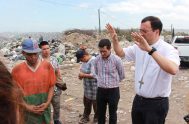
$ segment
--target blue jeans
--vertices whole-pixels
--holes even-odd
[[[105,124],[105,122],[106,116],[105,118],[106,112],[106,108],[108,104],[109,110],[109,124],[117,124],[117,115],[116,111],[117,113],[118,103],[120,98],[120,94],[119,87],[115,88],[102,88],[98,87],[97,94],[97,104],[98,120],[98,124]]]

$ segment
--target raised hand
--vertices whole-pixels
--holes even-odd
[[[106,28],[110,35],[113,41],[117,40],[117,34],[115,30],[112,26],[111,24],[110,26],[109,22],[107,25],[106,23]]]
[[[113,48],[116,54],[120,57],[124,57],[125,55],[125,54],[122,48],[119,44],[119,43],[118,39],[117,34],[114,28],[108,23],[107,25],[106,23],[106,28],[111,36],[112,38]]]
[[[141,49],[145,51],[149,52],[151,49],[150,45],[148,43],[140,33],[136,32],[132,32],[131,34],[132,38],[137,46]]]

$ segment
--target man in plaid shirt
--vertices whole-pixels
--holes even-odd
[[[90,55],[86,50],[86,48],[84,49],[81,48],[76,52],[77,62],[81,61],[82,63],[80,68],[80,72],[78,76],[79,79],[83,79],[84,93],[83,101],[84,105],[84,110],[83,115],[80,119],[79,123],[87,123],[89,120],[89,114],[90,116],[92,106],[93,106],[94,114],[93,122],[97,122],[97,107],[96,100],[97,84],[97,80],[94,78],[95,74],[94,68],[93,64],[95,57]]]
[[[121,59],[118,56],[111,53],[111,42],[108,40],[110,39],[101,39],[98,45],[100,53],[101,54],[97,56],[94,62],[94,66],[97,80],[97,87],[98,85],[97,94],[97,104],[98,120],[98,124],[105,124],[105,119],[106,111],[107,103],[109,107],[109,123],[112,124],[116,124],[117,122],[117,113],[116,113],[119,100],[120,96],[119,86],[119,82],[125,78],[124,69]]]

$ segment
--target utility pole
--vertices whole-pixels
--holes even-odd
[[[171,32],[172,40],[175,34],[173,25],[171,23]]]
[[[98,13],[99,25],[99,34],[101,34],[101,26],[100,13],[100,8],[98,9]]]

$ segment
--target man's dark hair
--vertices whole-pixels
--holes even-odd
[[[149,21],[151,22],[152,31],[153,30],[159,29],[159,36],[161,33],[163,25],[161,21],[158,17],[152,16],[148,16],[146,17],[143,19],[142,19],[141,23],[143,23]]]
[[[111,48],[111,43],[109,39],[101,39],[99,42],[98,47],[101,48],[105,47],[106,45],[107,49],[109,49]]]
[[[43,42],[40,42],[39,46],[40,48],[45,45],[49,45],[50,44],[46,41],[41,41]]]

